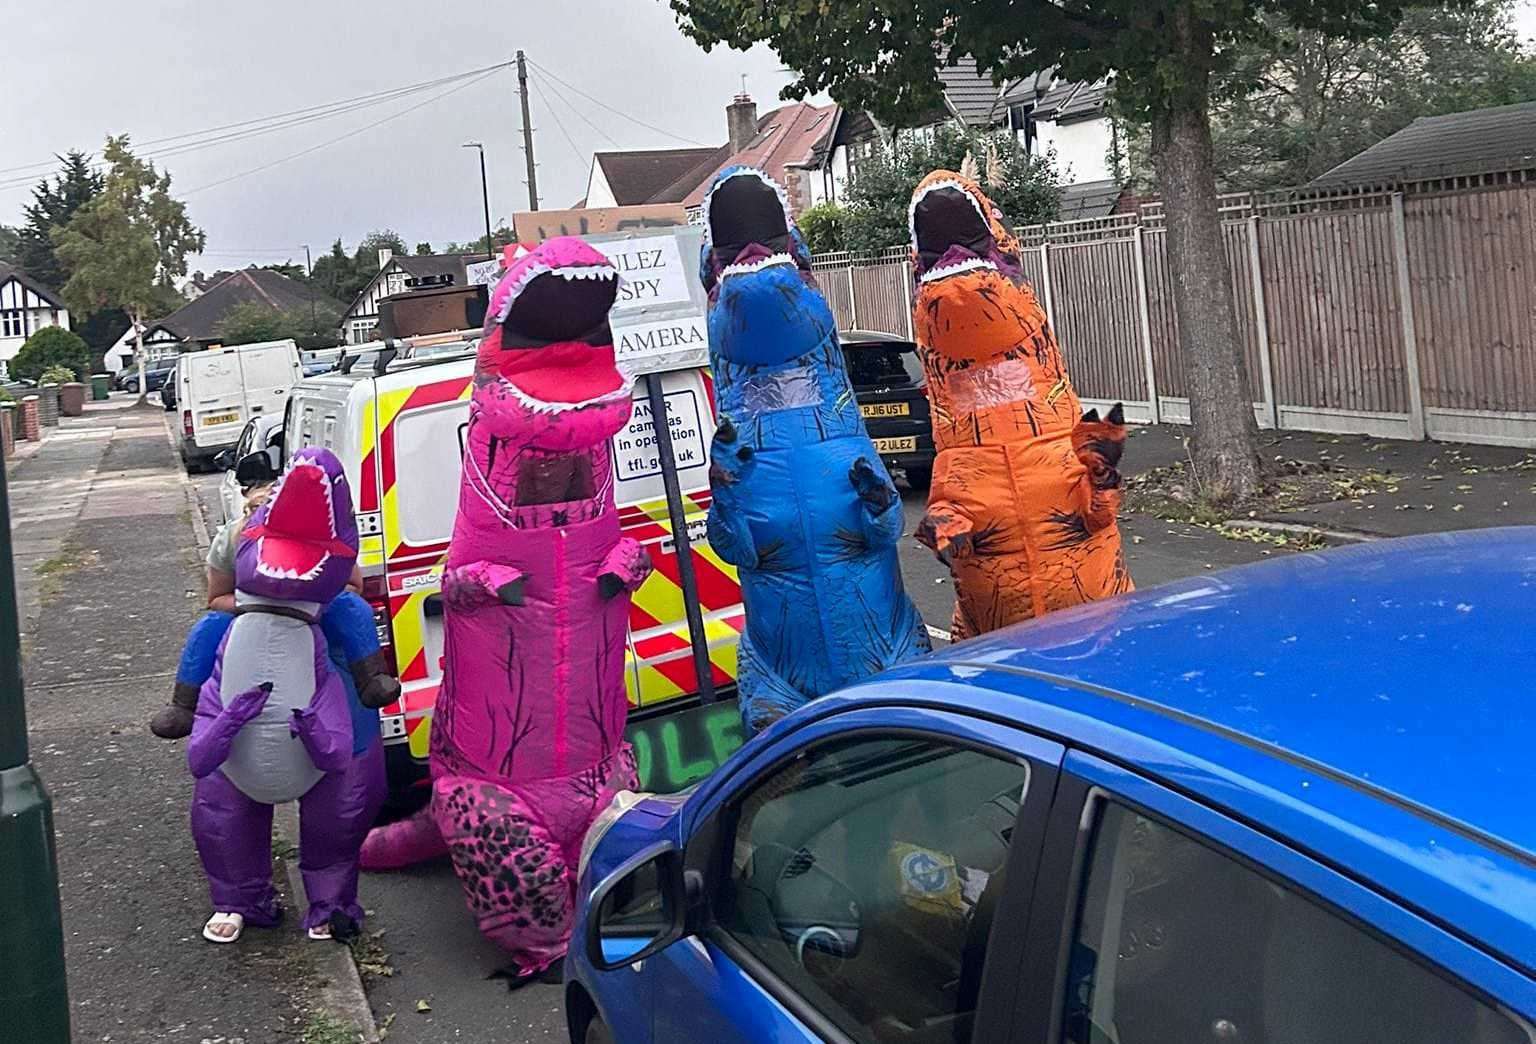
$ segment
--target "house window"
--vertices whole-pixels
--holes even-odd
[[[355,345],[364,343],[372,339],[378,325],[378,319],[374,317],[364,319],[354,320],[349,323],[349,343]]]
[[[25,329],[24,312],[20,310],[8,310],[0,313],[0,336],[9,337],[20,337],[25,336]]]

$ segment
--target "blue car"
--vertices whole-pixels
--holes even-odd
[[[622,795],[589,836],[565,990],[573,1042],[834,1041],[1137,1044],[1533,1044],[1536,1027],[1536,527],[1379,543],[1268,562],[1086,606],[955,646],[809,705],[766,730],[690,793],[666,798]]]

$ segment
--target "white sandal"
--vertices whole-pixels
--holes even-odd
[[[215,912],[205,924],[202,934],[207,941],[218,944],[230,944],[238,941],[243,931],[244,919],[242,914],[229,912]],[[216,933],[214,929],[232,925],[234,929],[233,933],[227,935]]]
[[[321,924],[308,929],[307,936],[310,940],[317,941],[332,941],[332,935],[329,924]]]

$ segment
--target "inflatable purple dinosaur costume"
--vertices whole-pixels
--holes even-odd
[[[364,849],[365,868],[399,867],[448,849],[481,932],[513,956],[520,979],[532,978],[562,958],[569,941],[578,855],[587,827],[618,790],[635,784],[633,754],[623,738],[627,707],[623,670],[629,597],[652,568],[641,545],[621,535],[614,502],[608,439],[628,422],[632,407],[628,380],[616,370],[607,314],[617,292],[617,274],[600,253],[575,238],[557,238],[514,261],[491,297],[470,408],[459,509],[444,573],[445,672],[432,723],[433,798],[429,814],[373,831]]]
[[[275,925],[281,913],[270,881],[272,805],[298,799],[301,808],[300,865],[310,905],[303,924],[316,939],[353,932],[364,915],[356,897],[359,848],[384,796],[377,757],[354,757],[349,701],[340,675],[333,670],[318,618],[321,608],[344,588],[356,557],[358,540],[351,497],[340,462],[327,449],[299,449],[269,500],[249,519],[236,560],[236,615],[220,648],[212,675],[202,687],[186,756],[195,782],[190,822],[217,914],[204,935],[214,942],[233,942],[243,924]],[[231,933],[209,934],[216,920],[238,914]]]

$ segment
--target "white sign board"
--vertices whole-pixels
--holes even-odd
[[[697,271],[702,232],[698,227],[681,227],[667,232],[631,235],[620,233],[587,238],[591,245],[605,255],[620,273],[621,283],[609,320],[615,339],[616,360],[623,371],[633,375],[701,367],[708,363],[706,299]]]
[[[499,281],[503,273],[502,263],[500,257],[485,261],[465,265],[467,284],[472,285],[485,285],[492,288]]]
[[[681,488],[690,491],[707,487],[707,452],[714,426],[707,399],[696,371],[687,371],[662,377],[668,427]],[[612,439],[615,465],[616,495],[620,503],[644,502],[665,496],[655,422],[643,388],[638,388],[629,424]]]

